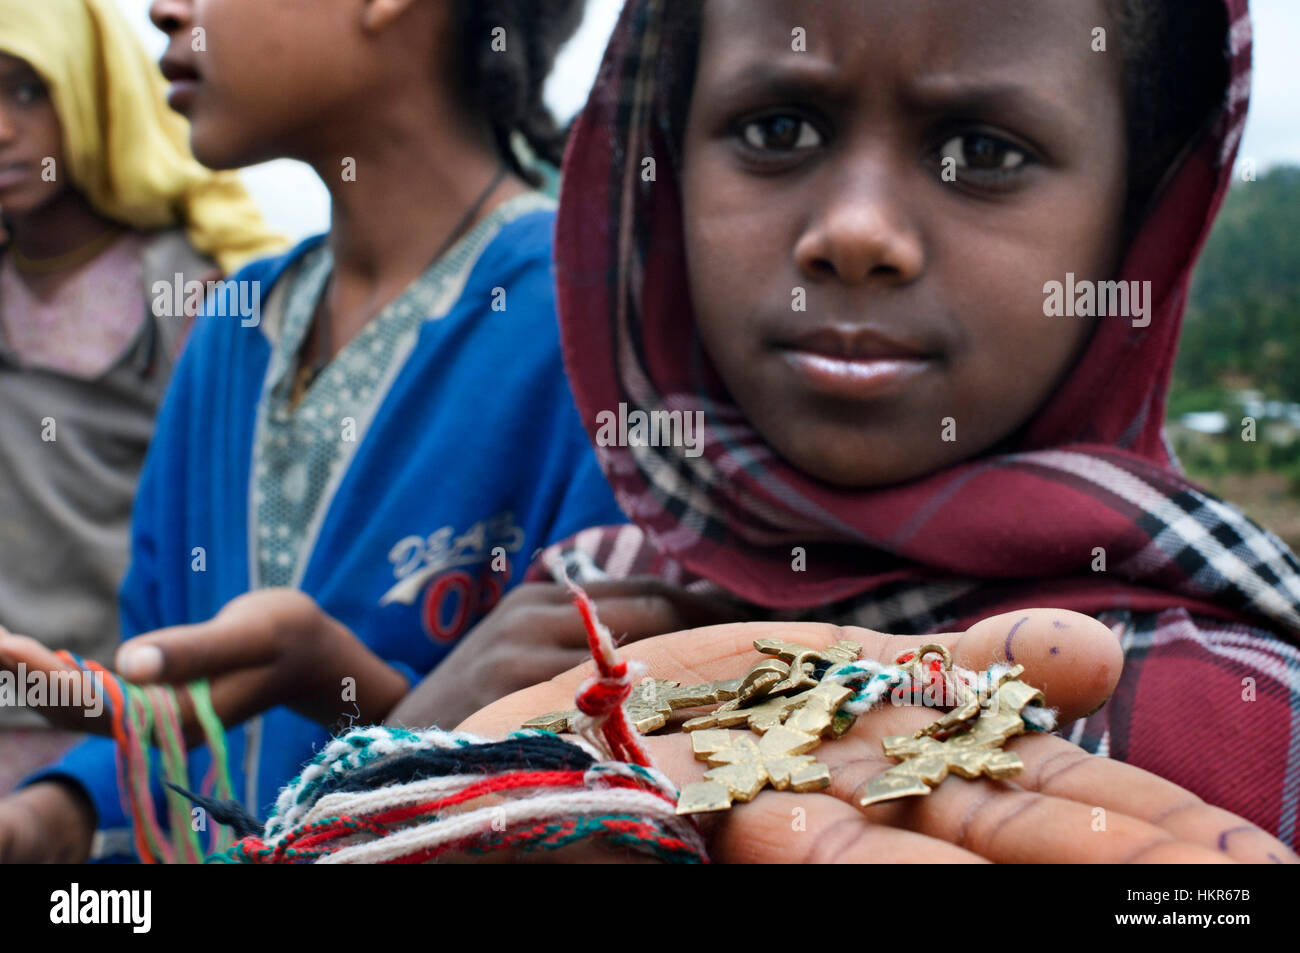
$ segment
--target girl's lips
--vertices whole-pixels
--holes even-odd
[[[25,163],[12,163],[0,165],[0,190],[6,190],[23,184],[29,179],[31,170],[29,165]]]
[[[194,99],[200,81],[195,78],[182,78],[173,81],[167,98],[168,105],[175,111],[184,114]]]
[[[810,389],[834,398],[853,400],[862,400],[897,391],[909,381],[929,368],[933,362],[932,358],[895,356],[848,358],[801,350],[782,350],[782,358],[792,370]]]

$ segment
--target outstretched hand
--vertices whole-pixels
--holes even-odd
[[[885,704],[859,718],[849,733],[816,749],[812,754],[831,769],[832,785],[816,795],[764,790],[753,801],[726,812],[697,815],[716,863],[808,862],[958,863],[963,862],[1209,862],[1298,860],[1289,849],[1261,829],[1140,768],[1090,754],[1057,736],[1038,733],[1016,737],[1006,747],[1020,755],[1025,771],[1009,780],[947,778],[930,794],[859,808],[856,802],[867,782],[895,763],[882,753],[881,738],[912,732],[935,720],[933,709]],[[1092,618],[1066,610],[1032,609],[986,618],[962,634],[893,636],[862,629],[798,623],[746,623],[712,626],[649,639],[620,649],[620,657],[640,659],[653,677],[692,683],[740,677],[757,659],[752,641],[769,636],[820,648],[844,638],[862,643],[866,657],[891,664],[899,654],[927,642],[941,642],[952,651],[955,665],[981,671],[997,660],[1025,665],[1021,679],[1041,689],[1063,724],[1100,708],[1117,684],[1124,658],[1111,630]],[[482,735],[501,736],[540,713],[572,707],[574,690],[593,668],[591,663],[509,696],[468,718],[459,728]],[[681,732],[644,738],[657,766],[680,786],[701,779],[707,766],[694,760],[689,736]],[[583,860],[601,848],[584,848],[565,859]]]
[[[267,709],[284,705],[328,727],[344,720],[381,721],[409,688],[406,677],[377,657],[341,623],[326,614],[310,597],[294,589],[266,589],[232,599],[211,621],[162,629],[127,641],[119,648],[114,669],[126,679],[141,684],[182,684],[199,679],[209,679],[214,710],[226,726],[237,724]],[[28,673],[43,673],[49,685],[79,670],[36,640],[0,631],[0,668],[17,672],[21,663]],[[74,693],[81,705],[61,704],[57,693],[47,693],[46,704],[35,707],[56,727],[108,735],[111,729],[101,694],[93,690]],[[200,741],[203,735],[187,696],[181,693],[181,718],[187,741]]]

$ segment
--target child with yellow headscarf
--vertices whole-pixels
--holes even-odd
[[[128,529],[133,495],[158,408],[191,316],[176,312],[177,295],[155,295],[155,284],[211,280],[284,245],[263,224],[259,212],[232,172],[214,173],[196,162],[188,147],[188,122],[166,106],[164,78],[111,0],[0,0],[0,210],[5,228],[0,256],[0,497],[0,624],[107,661],[118,641],[116,592],[128,558]],[[45,729],[43,720],[0,691],[0,792],[68,746],[75,735]]]

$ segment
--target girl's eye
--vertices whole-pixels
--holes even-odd
[[[748,146],[756,150],[772,152],[790,152],[813,148],[821,144],[821,136],[811,123],[793,116],[785,115],[775,115],[745,123],[742,132],[743,139]]]
[[[40,100],[45,92],[43,85],[35,82],[24,82],[13,88],[13,97],[16,103],[23,106],[30,105]]]
[[[987,135],[977,134],[966,134],[952,137],[940,149],[940,160],[952,159],[958,168],[966,168],[979,172],[1010,172],[1024,165],[1027,158],[1026,154],[1005,141]]]

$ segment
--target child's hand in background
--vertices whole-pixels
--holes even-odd
[[[42,781],[0,799],[0,864],[31,863],[82,863],[89,857],[95,826],[95,812],[89,800],[75,785],[56,781]]]
[[[134,682],[179,684],[201,678],[209,678],[214,709],[228,727],[280,704],[323,724],[332,725],[347,715],[368,722],[379,721],[409,688],[406,678],[371,652],[346,627],[326,614],[310,597],[293,589],[266,589],[233,599],[210,622],[164,629],[127,641],[118,651],[116,669]],[[79,862],[88,858],[95,825],[93,807],[74,784],[45,780],[0,800],[0,863]],[[33,639],[0,632],[0,666],[14,671],[21,661],[29,671],[68,671],[70,666]],[[60,727],[109,735],[107,709],[97,718],[82,710],[54,706],[40,709],[50,722]],[[187,743],[199,743],[204,739],[187,697],[181,696],[181,716]],[[342,702],[341,679],[355,678],[356,702]]]
[[[450,726],[510,693],[551,678],[590,658],[585,629],[567,588],[559,584],[541,583],[517,586],[463,638],[446,659],[390,713],[389,722],[409,726]],[[597,582],[584,586],[616,640],[624,644],[665,633],[742,618],[745,613],[730,603],[689,593],[657,579],[634,579]]]
[[[1188,791],[1134,766],[1091,755],[1057,736],[1035,733],[1014,738],[1007,747],[1024,759],[1024,773],[1008,781],[947,779],[929,795],[901,799],[862,810],[855,803],[866,782],[896,762],[883,756],[881,738],[911,732],[935,720],[935,711],[919,707],[885,705],[859,718],[847,736],[821,744],[812,754],[831,769],[832,786],[820,793],[800,794],[765,789],[751,802],[721,813],[698,815],[714,861],[728,863],[795,862],[1189,862],[1297,860],[1294,854],[1272,836],[1230,813],[1207,805]],[[890,636],[862,629],[790,623],[724,625],[667,635],[620,650],[620,657],[644,661],[651,676],[691,683],[737,677],[756,661],[752,640],[772,636],[820,648],[845,637],[863,643],[865,655],[890,663],[903,651],[933,640],[951,647],[956,665],[978,670],[1010,654],[1026,669],[1021,679],[1042,689],[1064,724],[1097,709],[1115,688],[1122,665],[1121,649],[1108,627],[1084,615],[1062,610],[1036,609],[989,617],[962,634],[916,637]],[[592,667],[588,665],[511,696],[468,718],[459,729],[499,737],[540,713],[572,707],[573,692]],[[659,767],[680,785],[701,779],[707,766],[693,758],[689,735],[677,733],[643,739]],[[584,861],[602,849],[587,847],[565,858]],[[1028,619],[1009,637],[1011,626],[1027,615]]]
[[[365,722],[380,721],[409,688],[406,678],[375,655],[343,625],[325,613],[308,595],[294,589],[265,589],[234,598],[209,622],[162,629],[127,641],[119,648],[114,669],[132,682],[180,684],[202,678],[210,679],[213,705],[222,722],[228,727],[282,704],[328,727],[345,717]],[[36,640],[0,632],[0,667],[14,671],[21,662],[28,671],[59,672],[73,668]],[[49,705],[38,709],[52,724],[65,729],[110,734],[107,708],[96,718],[86,705],[79,709]],[[187,743],[201,742],[203,736],[187,697],[181,696],[181,714]],[[355,679],[356,702],[343,702],[343,678]]]

